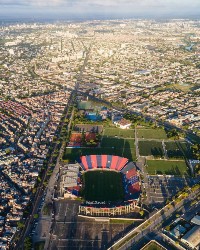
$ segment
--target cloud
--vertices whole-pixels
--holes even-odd
[[[46,11],[51,10],[55,12],[57,10],[61,12],[80,12],[84,13],[91,12],[104,12],[106,11],[112,13],[134,13],[153,12],[157,13],[166,12],[177,12],[183,11],[186,13],[191,10],[197,13],[200,8],[200,0],[0,0],[0,10],[2,6],[8,9],[17,7],[23,9],[25,8],[35,10],[42,10]]]
[[[16,5],[37,6],[58,6],[62,7],[63,6],[92,6],[96,5],[104,7],[110,6],[117,7],[124,6],[131,7],[129,6],[141,7],[139,6],[148,7],[170,6],[172,6],[170,7],[177,6],[200,6],[200,1],[198,0],[175,0],[177,1],[171,0],[0,0],[0,5]]]
[[[63,0],[0,0],[0,5],[13,5],[17,6],[18,5],[23,6],[21,5],[28,6],[62,6],[60,5],[64,4],[68,2],[68,0],[67,1]]]

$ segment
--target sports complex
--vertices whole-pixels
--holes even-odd
[[[137,168],[134,162],[129,162],[127,158],[113,155],[88,155],[80,157],[80,161],[75,164],[76,168],[71,164],[66,172],[68,176],[64,178],[65,193],[72,193],[72,194],[83,198],[84,202],[79,207],[79,214],[94,216],[110,216],[119,215],[132,212],[137,204],[140,194],[140,183]],[[79,171],[76,170],[79,165]],[[71,174],[68,173],[70,169]],[[63,179],[64,174],[62,176]]]
[[[70,134],[68,140],[63,158],[63,162],[67,165],[76,163],[79,170],[75,175],[68,171],[69,177],[63,181],[66,189],[62,193],[61,197],[65,195],[65,191],[80,197],[83,201],[79,208],[79,214],[97,216],[121,215],[133,211],[138,202],[140,195],[140,189],[141,185],[137,168],[141,171],[141,165],[135,163],[140,156],[146,160],[142,163],[145,167],[145,170],[153,180],[156,178],[160,178],[157,186],[161,188],[155,193],[154,186],[149,188],[146,192],[155,204],[164,202],[167,198],[172,196],[172,190],[177,191],[178,185],[174,186],[175,179],[184,176],[189,176],[189,170],[187,165],[185,159],[191,157],[190,145],[186,141],[180,140],[175,141],[167,137],[165,130],[161,128],[152,129],[152,128],[137,127],[130,129],[125,129],[117,128],[111,125],[97,124],[76,124]],[[174,183],[170,178],[170,183],[167,187],[160,176],[165,175],[174,176]],[[72,182],[72,175],[74,179]],[[178,191],[182,186],[181,184]]]

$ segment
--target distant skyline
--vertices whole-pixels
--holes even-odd
[[[185,17],[185,18],[193,16],[200,17],[200,0],[0,0],[0,12],[1,20],[4,16],[15,17],[27,17],[32,18],[36,17],[45,18],[49,17],[52,18],[77,17],[83,18],[99,16],[112,17],[122,17],[127,18],[142,17],[159,17],[157,18],[166,17],[171,17],[176,18]]]

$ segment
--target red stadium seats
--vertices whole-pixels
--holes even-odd
[[[91,161],[92,165],[93,168],[97,168],[97,157],[98,156],[94,155],[89,156],[91,157]]]
[[[112,161],[111,162],[110,169],[116,169],[117,164],[120,157],[118,156],[112,156]]]

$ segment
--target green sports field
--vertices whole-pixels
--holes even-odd
[[[107,137],[103,137],[102,140],[101,144],[101,148],[102,150],[106,149],[113,150],[113,154],[116,155],[128,158],[129,160],[133,161],[136,159],[135,144],[135,140],[130,138],[131,139],[127,138],[121,139],[123,138]],[[108,152],[107,154],[109,154]]]
[[[137,129],[137,134],[138,138],[151,139],[167,139],[167,137],[166,133],[164,129],[160,129],[161,128],[157,129]]]
[[[109,148],[66,148],[63,156],[63,160],[68,160],[70,162],[78,161],[79,160],[81,156],[86,155],[99,155],[106,154],[115,155],[115,151],[114,148],[113,148],[107,147]]]
[[[155,157],[159,157],[159,158],[163,157],[164,152],[163,151],[162,142],[158,141],[153,141],[153,140],[151,141],[139,141],[138,146],[139,144],[139,151],[141,156],[149,156],[153,155]]]
[[[135,136],[135,130],[133,129],[123,129],[112,127],[114,128],[105,128],[103,134],[104,136],[111,137],[129,138],[134,138]]]
[[[84,187],[83,192],[83,196],[85,200],[90,201],[114,201],[123,200],[124,198],[124,192],[122,179],[122,175],[120,172],[96,170],[92,170],[94,171],[88,171],[83,174],[83,185]]]
[[[171,141],[173,142],[165,142],[166,150],[167,150],[167,154],[169,158],[190,158],[188,159],[193,158],[193,156],[190,145],[188,143],[184,142],[174,141],[176,142]]]
[[[149,174],[150,175],[161,174],[172,175],[176,175],[180,176],[184,175],[188,175],[188,168],[185,162],[186,161],[175,161],[157,160],[148,160],[147,163],[147,170]]]
[[[80,156],[85,155],[92,155],[92,154],[96,155],[100,155],[104,154],[109,155],[116,155],[127,158],[131,161],[133,161],[136,159],[135,144],[135,140],[132,138],[123,138],[107,137],[103,137],[101,142],[101,146],[100,147],[92,148],[66,148],[63,156],[63,160],[68,160],[69,162],[73,162],[79,160]]]

